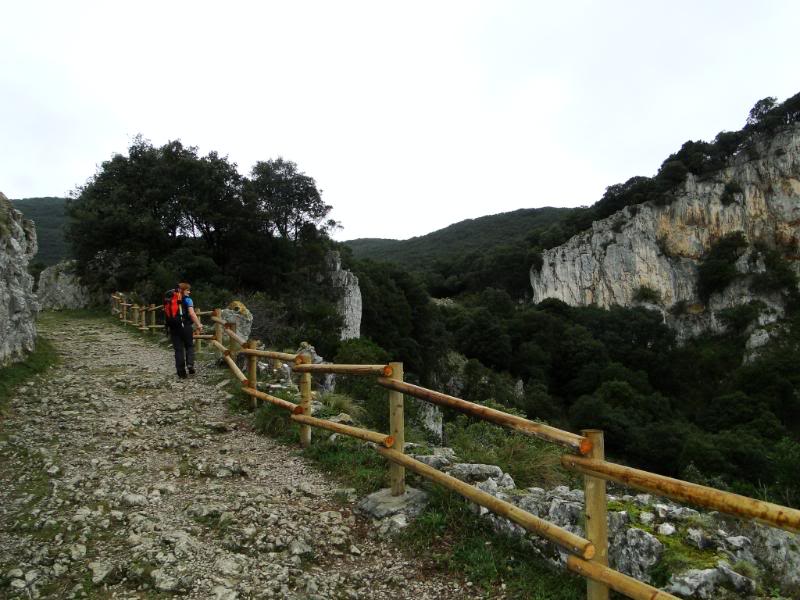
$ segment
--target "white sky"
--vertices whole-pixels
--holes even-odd
[[[245,175],[256,161],[283,156],[315,179],[343,228],[335,238],[379,237],[402,238],[424,234],[461,220],[525,207],[591,205],[608,186],[636,175],[653,175],[663,159],[688,139],[711,139],[720,130],[740,129],[753,103],[768,95],[781,100],[800,91],[799,1],[586,1],[330,2],[36,1],[0,0],[0,190],[12,198],[66,194],[92,176],[101,162],[126,149],[138,132],[158,146],[171,139],[229,156]]]

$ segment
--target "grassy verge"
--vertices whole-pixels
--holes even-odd
[[[58,362],[58,355],[52,343],[46,338],[39,336],[36,341],[35,350],[22,361],[0,368],[0,417],[4,414],[7,409],[8,402],[16,389],[36,375],[41,374]]]
[[[468,505],[459,495],[439,487],[425,484],[431,498],[427,509],[400,534],[400,542],[413,551],[431,556],[444,569],[462,574],[480,590],[487,591],[501,587],[508,597],[530,600],[570,600],[583,597],[585,584],[582,579],[554,569],[543,560],[532,556],[532,550],[523,540],[498,533],[473,513]]]

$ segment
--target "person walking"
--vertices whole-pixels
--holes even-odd
[[[195,373],[194,359],[193,324],[197,327],[198,332],[202,333],[203,326],[195,312],[191,295],[191,287],[189,283],[181,282],[177,288],[168,292],[165,297],[165,318],[168,330],[174,350],[176,370],[179,378],[183,379]]]

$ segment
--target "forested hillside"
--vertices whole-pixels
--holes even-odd
[[[523,242],[533,229],[549,226],[563,218],[572,209],[547,207],[543,208],[518,209],[514,211],[464,220],[428,234],[404,240],[369,238],[356,239],[344,242],[352,249],[354,258],[379,260],[395,262],[411,269],[427,269],[441,261],[451,261],[470,253],[501,245]]]
[[[33,220],[36,226],[39,249],[34,261],[48,267],[63,260],[69,255],[69,249],[65,239],[64,229],[66,222],[66,216],[65,209],[67,198],[55,197],[39,197],[11,200],[12,204],[24,214],[25,218]]]

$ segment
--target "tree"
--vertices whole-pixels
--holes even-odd
[[[755,126],[777,105],[777,99],[774,97],[766,97],[756,102],[752,109],[750,111],[747,119],[746,124],[750,126]]]
[[[315,180],[299,171],[296,164],[281,158],[257,162],[251,172],[251,177],[246,189],[249,202],[254,204],[262,217],[262,225],[266,231],[276,234],[284,239],[296,241],[305,225],[312,224],[324,231],[337,226],[334,221],[323,222],[333,207],[323,202]]]

